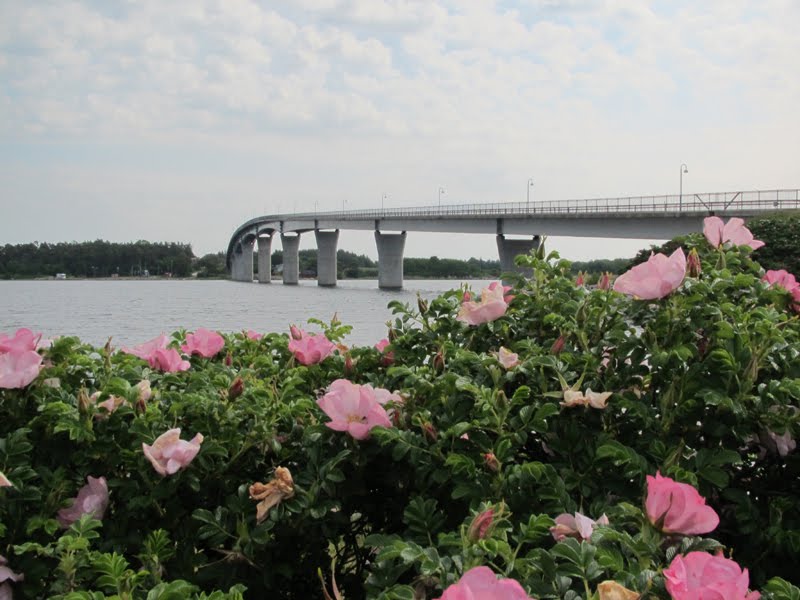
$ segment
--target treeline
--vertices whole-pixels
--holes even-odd
[[[6,279],[48,277],[63,273],[70,277],[88,277],[139,276],[144,275],[186,277],[191,275],[194,256],[190,245],[172,242],[156,242],[140,241],[128,243],[114,243],[102,240],[88,242],[36,243],[0,246],[0,278]]]

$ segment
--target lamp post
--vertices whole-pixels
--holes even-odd
[[[530,207],[530,191],[534,184],[533,182],[533,178],[528,178],[527,182],[526,191],[526,211],[528,211],[529,213]]]
[[[438,189],[438,200],[439,208],[441,205],[441,195],[445,193],[445,189],[444,188],[440,186]]]
[[[388,197],[386,193],[385,192],[382,196],[381,201],[381,209],[383,212],[384,208],[384,205],[385,201]]]
[[[688,173],[688,167],[684,162],[679,169],[680,173],[680,181],[679,204],[679,212],[682,211],[682,179],[684,173]]]

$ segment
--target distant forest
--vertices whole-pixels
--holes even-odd
[[[140,241],[128,243],[117,243],[98,240],[92,242],[38,243],[0,246],[0,279],[23,279],[53,277],[60,272],[71,278],[119,277],[136,276],[220,278],[228,278],[224,252],[207,254],[199,258],[195,257],[190,245],[172,242],[156,242]],[[501,274],[500,261],[472,258],[467,260],[433,257],[427,258],[404,258],[404,275],[408,278],[494,278]],[[378,278],[378,263],[366,256],[339,249],[337,254],[338,278]],[[571,264],[573,271],[597,274],[606,271],[620,273],[632,259],[601,259]],[[299,252],[301,276],[316,277],[317,249],[306,249]],[[275,250],[272,255],[273,270],[279,271],[283,261],[282,250]],[[257,260],[254,252],[254,274],[258,272]]]

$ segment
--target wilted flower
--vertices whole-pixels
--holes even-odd
[[[640,594],[629,589],[614,581],[609,580],[599,583],[597,589],[599,600],[639,600]]]
[[[282,467],[277,467],[275,471],[275,477],[266,484],[258,482],[252,484],[249,488],[249,495],[251,499],[259,501],[257,507],[257,523],[261,523],[267,517],[270,510],[284,500],[293,497],[294,493],[293,479],[289,469]]]
[[[188,355],[196,354],[206,358],[210,358],[216,355],[224,346],[225,342],[223,337],[217,333],[203,328],[199,328],[193,333],[186,334],[186,343],[180,347]]]
[[[613,392],[601,392],[603,393],[594,392],[588,387],[585,393],[578,390],[567,389],[563,392],[564,396],[564,400],[560,404],[566,407],[585,406],[589,406],[596,409],[605,409],[607,406],[607,401]]]
[[[493,452],[486,452],[488,453],[483,453],[484,463],[488,469],[492,472],[497,473],[500,468],[500,463],[499,461]]]
[[[293,332],[288,345],[289,349],[300,363],[304,365],[312,365],[320,362],[330,355],[336,347],[324,334],[308,334],[298,329],[300,337],[298,339]]]
[[[647,497],[645,503],[646,512],[651,523],[666,533],[686,535],[696,535],[708,533],[714,530],[719,524],[719,517],[712,507],[707,506],[705,500],[692,485],[677,482],[667,477],[662,477],[658,471],[655,477],[647,475]]]
[[[506,292],[511,289],[510,286],[504,286],[499,282],[495,281],[486,288],[482,290],[480,303],[467,300],[467,292],[456,319],[469,325],[476,325],[488,322],[493,321],[504,315],[513,296],[506,295]]]
[[[761,596],[759,592],[748,592],[749,582],[749,574],[747,569],[742,569],[735,561],[696,550],[684,556],[677,555],[668,568],[663,571],[667,591],[674,600],[716,599],[723,600],[758,600]]]
[[[11,587],[10,582],[18,583],[24,580],[24,575],[13,572],[7,565],[7,561],[4,556],[0,556],[0,600],[12,600],[13,596],[13,592]]]
[[[203,435],[199,433],[190,441],[180,440],[181,428],[175,428],[169,430],[158,437],[152,446],[142,443],[143,452],[158,473],[163,476],[171,475],[188,466],[200,450],[200,446],[203,441]]]
[[[109,414],[114,412],[118,408],[127,402],[124,398],[112,395],[102,402],[97,402],[102,394],[98,391],[92,394],[88,399],[88,404],[93,404],[100,408],[105,409]],[[85,390],[82,389],[79,395],[79,407],[82,403],[82,399],[86,394]],[[108,416],[101,413],[95,413],[95,419],[102,419]]]
[[[371,386],[354,384],[346,379],[338,379],[332,383],[327,393],[316,402],[331,420],[326,426],[336,431],[347,431],[354,439],[361,440],[366,439],[372,427],[391,427],[392,425],[387,413],[376,397],[375,392]]]
[[[743,219],[735,217],[730,219],[725,225],[720,217],[712,216],[704,219],[703,233],[708,241],[713,247],[717,248],[729,241],[736,246],[746,245],[755,250],[765,245],[762,241],[756,240],[747,227],[745,227]]]
[[[796,449],[796,442],[788,430],[782,434],[777,434],[770,430],[765,430],[760,433],[758,437],[759,440],[766,450],[781,457],[785,457],[790,453]]]
[[[109,503],[109,498],[107,484],[105,477],[96,478],[89,476],[86,478],[88,483],[79,490],[77,497],[73,499],[71,505],[67,508],[63,508],[58,511],[57,518],[59,523],[63,528],[67,528],[73,523],[81,518],[84,514],[89,515],[98,520],[102,520]]]
[[[425,438],[432,442],[435,442],[438,436],[438,431],[432,423],[426,421],[421,424],[422,431]]]
[[[17,389],[26,387],[37,378],[42,367],[42,356],[35,351],[31,350],[25,350],[13,349],[10,351],[0,354],[0,388],[11,389]]]
[[[506,369],[512,369],[520,363],[519,358],[517,354],[512,352],[508,349],[501,346],[498,352],[493,353],[502,366]]]
[[[555,518],[555,525],[549,529],[555,541],[560,541],[568,537],[573,537],[579,540],[590,540],[595,527],[599,525],[609,525],[609,520],[604,513],[597,521],[585,516],[579,512],[575,512],[574,516],[567,513],[564,513]]]
[[[699,277],[702,271],[702,267],[699,255],[697,252],[696,248],[692,248],[692,249],[689,253],[687,260],[687,276],[696,278]]]
[[[467,571],[458,582],[448,587],[438,600],[532,600],[518,582],[512,579],[498,579],[492,570],[484,566],[479,566]]]
[[[614,284],[614,290],[639,299],[649,300],[663,298],[678,288],[684,280],[686,269],[686,259],[682,249],[678,248],[670,257],[660,253],[651,255],[647,262],[638,265],[618,277]]]
[[[51,378],[43,379],[42,383],[44,386],[54,388],[61,388],[61,383],[60,378],[56,377]]]

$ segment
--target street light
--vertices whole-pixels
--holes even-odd
[[[533,186],[534,185],[533,180],[533,178],[528,178],[527,183],[526,191],[527,195],[526,207],[526,211],[530,211],[530,190]]]
[[[441,205],[441,195],[445,193],[445,189],[443,187],[439,187],[438,190],[438,201],[440,207]]]
[[[688,173],[688,167],[684,162],[679,169],[680,173],[680,184],[679,207],[679,213],[682,209],[682,179],[684,173]]]
[[[382,196],[381,203],[381,209],[383,212],[384,208],[384,203],[385,201],[388,197],[386,193],[385,192]]]

